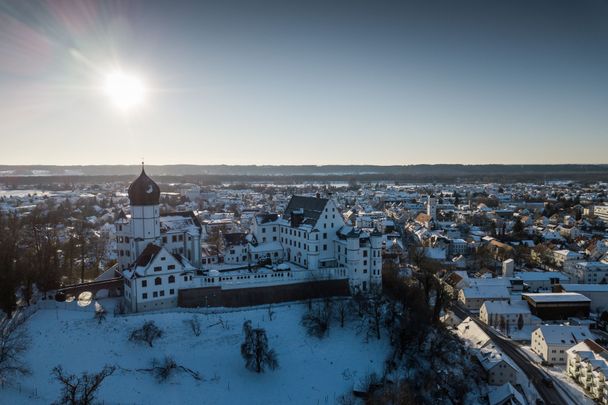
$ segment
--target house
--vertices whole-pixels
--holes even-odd
[[[573,279],[572,281],[583,284],[593,284],[608,281],[608,264],[600,261],[585,261],[581,262],[577,262],[570,270]]]
[[[166,248],[150,243],[139,256],[131,268],[123,271],[124,285],[124,300],[130,312],[136,312],[177,307],[177,297],[179,289],[189,285],[195,268],[191,265],[181,256],[169,252]]]
[[[516,272],[513,276],[523,281],[525,291],[531,292],[548,291],[552,291],[553,287],[559,284],[568,283],[572,280],[568,275],[560,272],[532,271],[528,271],[526,272]]]
[[[488,400],[490,405],[527,405],[527,402],[524,397],[520,392],[516,390],[512,384],[507,383],[496,387],[493,387],[488,390]]]
[[[466,346],[480,363],[487,375],[489,384],[494,385],[502,385],[506,383],[515,384],[517,379],[517,369],[509,358],[502,353],[492,342],[490,338],[475,322],[472,318],[468,317],[460,324],[456,327],[456,333]]]
[[[497,348],[493,344],[489,344],[476,352],[476,357],[486,373],[489,385],[493,385],[516,384],[518,372],[516,367],[510,358],[506,356]]]
[[[489,301],[506,301],[510,299],[510,294],[505,286],[488,286],[481,288],[477,286],[464,288],[459,291],[458,300],[462,303],[464,307],[470,310],[476,311],[480,309],[484,302]]]
[[[552,364],[565,364],[567,360],[567,356],[566,351],[573,346],[582,341],[592,338],[592,334],[587,327],[580,326],[558,325],[543,325],[532,332],[531,339],[531,349],[535,352],[545,361]]]
[[[509,300],[505,301],[487,301],[483,303],[480,309],[479,316],[480,320],[490,326],[498,328],[504,331],[513,331],[519,329],[524,326],[532,324],[532,314],[526,302],[521,300]]]

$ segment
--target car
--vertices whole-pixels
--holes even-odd
[[[549,388],[554,388],[554,384],[553,379],[552,379],[548,377],[544,377],[542,381],[545,386]]]

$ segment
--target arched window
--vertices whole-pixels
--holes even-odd
[[[161,285],[162,283],[162,279],[160,277],[156,277],[158,278],[155,278],[155,285]]]
[[[170,277],[169,275],[168,282],[169,283],[175,283],[175,276],[171,275]]]

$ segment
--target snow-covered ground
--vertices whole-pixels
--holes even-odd
[[[334,321],[328,337],[322,340],[309,336],[300,324],[301,316],[306,310],[306,304],[275,305],[273,321],[269,320],[267,307],[199,315],[203,330],[201,336],[195,336],[185,321],[192,319],[193,313],[187,311],[139,314],[117,317],[112,316],[112,299],[100,301],[109,310],[108,319],[99,326],[93,318],[93,304],[83,309],[75,303],[46,303],[48,308],[39,310],[27,321],[32,343],[26,356],[33,374],[22,379],[17,387],[0,389],[0,403],[23,404],[47,404],[59,398],[60,385],[50,377],[51,368],[61,364],[67,372],[99,371],[104,364],[117,365],[124,369],[149,368],[152,359],[172,355],[179,364],[199,372],[203,375],[203,381],[196,381],[186,373],[178,374],[166,383],[160,384],[148,373],[118,370],[104,382],[98,398],[106,404],[170,404],[193,403],[226,404],[334,404],[338,397],[348,392],[369,372],[381,373],[388,350],[387,340],[365,342],[364,336],[356,334],[354,323],[350,323],[343,329]],[[280,369],[259,374],[248,371],[240,354],[240,345],[243,340],[242,323],[250,318],[255,326],[266,328],[270,346],[277,351]],[[128,341],[129,332],[148,320],[153,320],[164,332],[164,336],[156,342],[152,348]],[[217,323],[222,319],[227,328]]]

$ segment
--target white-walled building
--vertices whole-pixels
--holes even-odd
[[[178,212],[160,215],[160,188],[142,169],[141,175],[129,186],[130,216],[122,213],[116,221],[116,233],[119,268],[124,278],[125,300],[130,311],[143,311],[177,306],[179,290],[208,287],[233,288],[252,288],[259,286],[303,283],[324,280],[347,280],[352,293],[369,291],[373,288],[381,288],[382,276],[382,234],[376,231],[367,231],[346,225],[334,200],[317,197],[293,196],[285,209],[283,217],[273,216],[252,220],[252,233],[222,233],[220,239],[223,250],[222,256],[201,246],[202,227],[193,212]],[[261,275],[250,272],[251,264],[277,264],[282,261],[281,268],[259,268]],[[241,269],[224,268],[218,271],[213,267],[227,264]]]
[[[579,342],[579,343],[567,350],[567,364],[566,373],[587,391],[591,394],[592,398],[599,403],[608,404],[608,351],[590,339]]]
[[[533,318],[540,323],[540,319],[533,317],[527,303],[522,300],[509,300],[507,301],[488,301],[484,302],[480,309],[479,316],[480,320],[490,326],[507,330],[514,331],[518,329],[520,322],[522,326],[531,325]]]
[[[584,340],[593,338],[589,329],[585,326],[555,325],[543,325],[533,331],[531,338],[531,349],[535,352],[546,362],[554,364],[565,364],[567,360],[566,351],[573,346]]]

